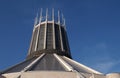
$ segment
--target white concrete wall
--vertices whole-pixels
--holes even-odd
[[[120,73],[109,73],[111,74],[107,74],[106,77],[107,78],[120,78]]]
[[[120,73],[111,73],[106,75],[94,74],[82,73],[78,74],[77,72],[72,72],[58,71],[30,71],[28,72],[24,72],[20,73],[22,72],[10,73],[2,74],[2,76],[0,76],[0,78],[16,78],[20,76],[21,74],[21,78],[80,78],[80,75],[84,76],[86,78],[120,78]]]

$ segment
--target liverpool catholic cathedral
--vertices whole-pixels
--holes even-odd
[[[0,72],[0,78],[120,78],[120,73],[116,73],[104,74],[99,72],[84,65],[73,60],[72,57],[70,50],[67,34],[65,23],[65,19],[63,15],[63,14],[58,11],[56,14],[52,8],[51,15],[48,13],[48,9],[47,8],[46,13],[47,14],[43,15],[43,10],[41,9],[40,13],[35,19],[35,21],[30,45],[28,53],[25,61],[23,61],[5,70]]]

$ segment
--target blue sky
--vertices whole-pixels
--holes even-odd
[[[15,0],[0,0],[0,70],[2,70],[15,64],[20,62],[26,58],[26,55],[28,51],[29,46],[32,33],[33,25],[35,16],[38,11],[38,9],[43,8],[44,10],[48,7],[50,12],[51,8],[55,8],[56,11],[59,10],[63,12],[64,16],[66,19],[67,32],[68,34],[71,51],[74,60],[75,60],[92,68],[104,73],[119,72],[120,72],[120,20],[120,1],[118,0],[65,0]]]

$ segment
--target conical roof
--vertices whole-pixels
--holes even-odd
[[[12,67],[11,67],[1,73],[9,73],[18,72],[25,71],[23,72],[34,71],[75,71],[83,73],[92,73],[101,74],[101,73],[94,70],[88,67],[73,60],[65,56],[61,56],[56,54],[41,54],[41,56],[37,57],[38,58],[34,57],[32,58],[22,62]]]
[[[51,72],[55,72],[53,73],[58,72],[58,73],[62,72],[66,73],[68,72],[77,73],[80,75],[78,76],[83,78],[87,75],[86,74],[90,75],[88,74],[97,74],[101,75],[103,74],[90,68],[71,59],[65,56],[61,56],[56,54],[46,54],[44,53],[42,54],[38,57],[37,58],[35,57],[32,58],[22,62],[14,66],[9,68],[6,70],[2,72],[1,73],[1,74],[5,74],[6,77],[6,73],[8,75],[12,73],[13,74],[15,74],[16,72],[17,76],[18,77],[22,76],[21,71],[22,73],[37,72],[45,72],[43,73],[48,72],[46,73]]]

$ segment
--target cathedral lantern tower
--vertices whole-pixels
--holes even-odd
[[[27,58],[28,56],[28,58],[32,58],[32,57],[41,55],[43,53],[52,54],[50,53],[55,53],[59,55],[64,55],[70,58],[71,58],[71,57],[68,41],[67,35],[65,27],[65,20],[62,14],[58,11],[57,17],[54,16],[54,8],[52,11],[51,15],[49,15],[48,10],[47,8],[46,12],[46,16],[43,16],[42,12],[43,12],[41,8],[41,12],[38,20],[38,14],[35,20],[34,28],[33,29],[33,33],[30,46],[28,54]]]

